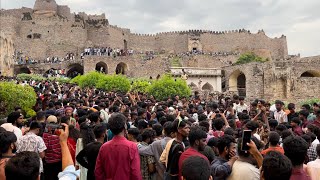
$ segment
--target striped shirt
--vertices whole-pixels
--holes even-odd
[[[48,133],[44,133],[43,135],[43,139],[47,148],[45,155],[45,161],[48,163],[53,163],[60,162],[62,159],[61,151],[61,147],[59,141],[59,136],[50,134]]]

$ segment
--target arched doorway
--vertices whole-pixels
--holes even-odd
[[[126,75],[128,70],[127,64],[126,64],[122,62],[120,63],[116,66],[116,74],[121,74]]]
[[[207,91],[212,92],[213,90],[213,86],[209,83],[208,82],[206,83],[202,86],[202,90],[205,91]]]
[[[31,74],[31,70],[27,67],[22,67],[18,69],[16,73],[17,74]]]
[[[310,71],[306,71],[301,74],[301,77],[320,77],[320,72],[319,72],[312,70],[308,70]]]
[[[51,76],[49,77],[54,76],[55,76],[59,73],[56,69],[52,68],[48,70],[47,70],[44,75],[44,76],[48,77]]]
[[[245,97],[246,95],[246,78],[244,73],[239,70],[236,70],[230,75],[229,80],[229,91],[236,92],[238,92],[238,95],[241,96]]]
[[[100,61],[100,62],[97,63],[96,66],[95,70],[102,73],[108,74],[108,67],[106,63]]]
[[[78,75],[82,75],[84,72],[84,67],[81,65],[77,63],[78,64],[73,64],[69,66],[69,70],[67,72],[67,77],[72,78],[76,77]]]

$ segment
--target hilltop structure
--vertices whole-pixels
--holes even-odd
[[[132,33],[130,29],[118,27],[110,24],[105,14],[97,15],[89,15],[83,12],[79,13],[71,13],[69,6],[60,6],[53,0],[36,0],[33,8],[27,8],[4,10],[0,11],[1,32],[0,37],[1,42],[0,67],[1,74],[10,76],[20,73],[32,73],[43,74],[51,70],[64,70],[69,77],[76,72],[82,74],[89,71],[97,70],[112,74],[121,73],[131,77],[156,77],[170,71],[176,76],[180,76],[184,73],[189,74],[188,83],[195,89],[202,90],[208,92],[221,92],[225,91],[247,96],[248,98],[289,99],[301,99],[319,96],[316,90],[320,85],[320,56],[303,58],[288,55],[286,36],[271,38],[267,37],[263,30],[253,33],[244,29],[227,31],[191,30],[186,31],[164,32],[153,34],[140,34]],[[135,52],[131,55],[113,57],[109,56],[85,56],[82,60],[80,56],[87,47],[120,49],[124,52],[130,51]],[[58,63],[45,63],[14,65],[18,57],[28,57],[38,61],[54,57],[65,57],[67,53],[71,53],[76,57],[71,60]],[[241,54],[251,52],[269,60],[265,63],[252,63],[244,65],[233,65]],[[146,52],[152,55],[152,59],[146,57]],[[185,54],[188,52],[197,52],[193,54]]]

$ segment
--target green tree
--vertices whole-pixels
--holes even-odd
[[[90,87],[95,87],[100,79],[104,78],[105,76],[105,74],[99,72],[93,71],[92,72],[86,73],[86,74],[79,77],[77,75],[76,79],[79,82],[77,83],[81,88]]]
[[[150,86],[150,88],[148,88],[148,92],[149,94],[154,96],[156,99],[161,100],[165,98],[169,97],[173,95],[178,95],[182,97],[187,97],[191,95],[191,91],[186,82],[183,80],[179,78],[175,79],[171,77],[173,76],[168,75],[164,75],[162,78],[157,81],[154,81]]]
[[[151,83],[149,81],[145,80],[137,80],[133,81],[133,82],[131,86],[131,91],[136,92],[147,93],[148,91],[149,86],[150,88]]]
[[[264,62],[268,61],[268,59],[264,59],[251,52],[247,53],[245,53],[241,55],[240,56],[235,64],[236,65],[244,64],[252,62]]]
[[[130,87],[130,82],[127,77],[122,75],[118,75],[114,74],[115,75],[104,75],[100,78],[96,84],[96,88],[102,89],[106,91],[114,91],[127,92],[129,91],[131,86]]]
[[[35,105],[37,96],[34,90],[31,86],[25,85],[27,86],[18,85],[14,83],[10,82],[0,82],[0,110],[1,110],[0,114],[8,115],[9,113],[13,112],[15,107],[19,106],[26,112],[30,112],[30,114],[32,114],[31,110],[34,105]]]

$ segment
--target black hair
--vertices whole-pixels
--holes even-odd
[[[285,125],[281,124],[277,125],[275,129],[277,130],[275,131],[281,132],[279,133],[283,132],[283,131],[288,129]]]
[[[96,126],[95,124],[94,130],[93,128],[94,134],[96,139],[99,138],[103,137],[104,133],[105,135],[106,133],[107,128],[105,124],[97,124]]]
[[[179,121],[181,120],[177,119],[173,121],[174,132],[178,132],[178,128],[182,128],[186,126],[187,126],[188,122],[187,124],[187,121],[183,120]]]
[[[17,137],[16,136],[13,132],[5,131],[0,133],[0,153],[3,154],[1,153],[6,153],[8,150],[11,144],[16,142],[17,141]]]
[[[306,119],[309,115],[309,111],[307,110],[301,110],[299,113],[299,115],[301,115],[305,117]]]
[[[274,119],[270,119],[269,121],[269,125],[271,129],[275,129],[278,125],[278,121]]]
[[[169,137],[171,134],[172,133],[174,132],[173,123],[171,122],[166,122],[163,126],[164,131],[165,135]]]
[[[145,112],[146,114],[146,109],[140,108],[139,107],[137,114],[138,112],[138,116],[142,116]]]
[[[282,130],[281,135],[282,141],[286,139],[287,137],[292,136],[293,136],[293,135],[292,131],[291,131],[287,129],[283,131]]]
[[[167,120],[167,121],[171,121],[172,123],[175,119],[175,116],[173,115],[168,115],[166,116]]]
[[[273,146],[277,146],[279,144],[280,136],[277,132],[273,131],[272,130],[269,134],[269,143]]]
[[[39,170],[40,166],[39,155],[35,152],[30,152],[26,151],[17,154],[10,159],[7,163],[5,169],[6,180],[15,180],[19,179],[28,180],[36,180],[39,176]]]
[[[163,128],[161,124],[154,124],[153,123],[152,128],[156,133],[156,136],[161,136],[162,134]]]
[[[262,168],[264,180],[289,180],[291,175],[292,167],[291,161],[284,155],[276,151],[269,151],[271,152],[267,153],[263,160]]]
[[[42,111],[40,111],[36,113],[36,118],[37,120],[41,120],[44,119],[45,121],[46,116],[46,112]]]
[[[285,154],[291,161],[293,166],[298,166],[303,164],[306,156],[307,155],[308,145],[306,141],[302,138],[298,136],[290,136],[286,138],[283,143],[283,147],[285,152]]]
[[[219,151],[219,153],[222,153],[224,151],[225,147],[229,148],[231,145],[231,143],[236,143],[235,138],[232,136],[228,135],[224,135],[220,137],[219,137],[217,141],[217,145],[216,145]]]
[[[87,111],[83,109],[77,109],[77,113],[78,117],[81,117],[87,114]]]
[[[303,104],[302,107],[303,107],[308,111],[310,111],[311,107],[309,104]]]
[[[155,132],[155,131],[151,129],[145,129],[142,133],[141,135],[142,139],[142,141],[144,141],[148,139],[148,138],[152,139],[153,136],[154,138]]]
[[[218,138],[214,137],[213,137],[211,138],[210,138],[207,144],[208,146],[213,147],[217,147],[218,142]]]
[[[204,131],[199,127],[192,127],[190,130],[190,132],[188,136],[191,147],[192,146],[194,145],[196,140],[200,140],[204,138],[207,138],[207,135],[205,131]]]
[[[200,121],[199,124],[199,126],[204,127],[206,132],[209,132],[210,125],[208,121]]]
[[[83,146],[84,147],[88,144],[95,141],[95,138],[94,133],[92,129],[92,127],[91,127],[86,123],[85,122],[81,124],[80,127],[80,133],[82,138]]]
[[[101,112],[95,112],[91,113],[88,117],[88,119],[92,122],[98,123],[97,122],[99,121],[100,113]]]
[[[232,136],[236,135],[235,134],[235,132],[233,128],[229,127],[224,130],[224,134]]]
[[[148,123],[145,119],[141,119],[138,121],[138,125],[137,126],[139,130],[142,130],[148,128]]]
[[[214,119],[212,122],[212,127],[216,128],[214,129],[220,131],[223,127],[225,125],[224,120],[220,119],[222,118],[216,118],[218,119]]]
[[[197,156],[192,156],[184,160],[184,161],[182,165],[182,176],[187,180],[208,180],[210,177],[210,166],[208,161],[201,157]]]
[[[159,119],[158,120],[162,126],[167,122],[168,122],[166,116],[163,116]],[[169,122],[171,122],[170,120]]]
[[[87,117],[86,115],[82,115],[84,116],[79,116],[79,118],[78,123],[81,124],[86,121]]]
[[[41,127],[42,127],[40,123],[36,121],[32,121],[34,122],[31,122],[30,126],[30,130],[33,130],[38,128],[41,129]]]
[[[206,121],[207,120],[207,116],[204,114],[200,114],[198,117],[198,121],[201,122],[202,121]]]
[[[128,134],[132,135],[134,138],[135,139],[137,140],[140,133],[139,129],[135,128],[132,128],[128,129]]]
[[[249,130],[254,131],[259,127],[259,123],[255,121],[250,121],[248,122],[247,122],[245,126],[249,129]]]
[[[295,104],[293,103],[289,103],[288,106],[289,111],[290,110],[294,110],[295,106]]]
[[[15,111],[15,112],[10,113],[7,118],[7,122],[10,123],[14,124],[21,115],[20,112]]]
[[[309,145],[311,143],[311,139],[310,135],[306,134],[301,135],[301,136]]]
[[[70,122],[70,118],[69,118],[65,116],[61,117],[60,123],[61,122],[62,123],[69,124]]]
[[[123,114],[119,113],[114,113],[116,114],[112,114],[110,118],[109,117],[108,126],[109,128],[114,135],[117,135],[121,133],[125,128],[126,122],[126,118]]]
[[[297,117],[293,117],[291,121],[292,122],[293,122],[299,125],[301,122],[299,118]]]

